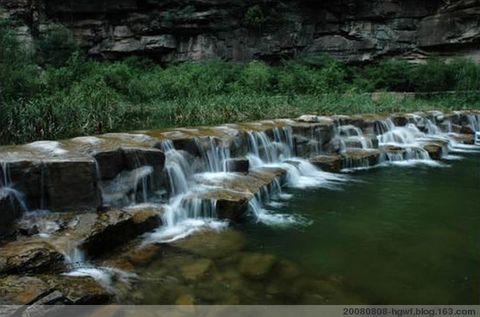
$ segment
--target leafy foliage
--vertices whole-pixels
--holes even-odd
[[[31,53],[16,40],[11,21],[0,21],[0,143],[28,142],[37,139],[52,139],[130,129],[186,125],[214,124],[224,122],[295,116],[304,113],[343,113],[374,112],[445,108],[480,108],[480,94],[464,92],[423,99],[403,100],[386,96],[375,103],[366,92],[379,91],[478,91],[480,87],[480,66],[467,59],[444,60],[432,59],[421,65],[412,65],[403,60],[389,59],[374,65],[359,67],[347,66],[328,56],[303,56],[273,67],[259,60],[243,65],[218,60],[179,63],[163,68],[146,59],[132,58],[114,62],[90,60],[80,53],[70,32],[60,26],[52,26],[36,44],[36,54]]]
[[[245,13],[243,20],[245,26],[251,28],[258,28],[262,26],[266,21],[266,18],[260,5],[257,5],[259,4],[249,7]]]

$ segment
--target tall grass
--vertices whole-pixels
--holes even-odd
[[[366,92],[378,91],[474,91],[480,89],[480,66],[467,59],[443,60],[434,58],[423,64],[414,66],[402,60],[388,59],[377,64],[360,67],[347,66],[327,56],[307,56],[285,61],[282,65],[273,67],[257,60],[243,65],[218,60],[179,63],[163,67],[146,59],[134,58],[114,62],[89,60],[80,52],[69,31],[58,25],[51,26],[37,39],[34,54],[15,40],[11,21],[1,21],[0,27],[0,143],[18,143],[41,139],[53,139],[112,131],[191,125],[213,124],[269,118],[291,117],[305,113],[354,113],[400,111],[440,108],[480,108],[480,95],[459,93],[413,100],[393,98],[386,95],[375,103]]]

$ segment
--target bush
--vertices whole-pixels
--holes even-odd
[[[52,65],[56,67],[64,66],[74,53],[78,52],[79,48],[72,32],[63,26],[58,24],[50,24],[42,33],[36,43],[37,57],[40,65]]]
[[[446,91],[455,89],[456,85],[456,78],[455,74],[456,70],[453,69],[452,65],[438,58],[431,58],[426,63],[417,66],[414,72],[414,79],[417,87],[417,91],[425,92],[434,91]]]
[[[0,102],[5,102],[13,99],[22,98],[27,98],[32,96],[40,89],[39,69],[34,63],[30,52],[18,42],[13,32],[14,26],[12,22],[7,20],[0,20]]]
[[[239,93],[253,93],[251,92],[260,93],[265,93],[273,90],[274,78],[274,74],[271,67],[262,62],[258,61],[253,61],[244,67],[240,73],[237,81],[233,85],[233,90]]]
[[[259,28],[265,23],[266,19],[263,12],[262,8],[258,5],[254,5],[254,6],[248,8],[246,12],[245,13],[243,20],[244,25],[249,28]]]
[[[398,59],[387,59],[376,65],[355,70],[354,77],[354,84],[362,90],[367,91],[383,90],[392,91],[414,91],[416,84],[416,79],[414,73],[414,66],[408,63],[407,61]]]

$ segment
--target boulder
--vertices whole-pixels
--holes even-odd
[[[311,163],[323,170],[329,172],[337,172],[341,170],[342,168],[342,157],[339,155],[320,155],[310,159]]]
[[[53,210],[62,211],[74,210],[75,209],[95,210],[100,204],[100,197],[97,185],[97,180],[95,162],[93,159],[79,161],[75,160],[44,162],[45,166],[45,191],[48,208]]]
[[[51,291],[51,287],[44,281],[38,277],[9,275],[0,279],[0,305],[27,305],[34,302],[43,296],[48,295]]]
[[[267,278],[277,261],[276,256],[265,254],[246,254],[240,260],[238,268],[241,274],[248,278],[261,280]]]
[[[0,274],[23,273],[34,273],[51,272],[63,267],[64,256],[60,253],[50,244],[44,241],[38,240],[29,240],[25,241],[17,241],[6,244],[0,247]]]
[[[457,134],[452,134],[451,137],[457,142],[462,144],[473,145],[474,143],[474,135],[468,134],[459,134],[455,133]]]
[[[233,159],[230,159],[226,162],[227,166],[227,170],[230,172],[248,173],[250,165],[248,159],[244,158],[237,158]]]
[[[396,126],[404,126],[408,124],[410,120],[410,116],[406,114],[395,114],[391,116],[390,117],[390,118]]]
[[[93,158],[81,155],[60,154],[52,156],[43,153],[29,154],[22,153],[23,148],[19,148],[18,160],[7,162],[5,164],[5,168],[8,172],[11,183],[14,184],[14,189],[23,194],[27,206],[31,209],[49,209],[57,211],[68,211],[81,209],[94,210],[100,205],[100,199],[97,184],[97,179],[95,163]],[[28,148],[28,145],[23,146]]]
[[[183,277],[188,281],[193,282],[191,281],[196,281],[200,279],[205,277],[205,276],[212,267],[214,262],[210,259],[199,259],[184,265],[180,268]]]
[[[77,305],[97,305],[108,304],[112,298],[112,294],[101,285],[94,279],[88,276],[76,276],[56,275],[54,276],[42,276],[41,278],[53,289],[57,290],[62,293],[65,300],[68,304]]]
[[[150,244],[151,245],[141,246],[140,247],[136,246],[131,250],[121,256],[135,266],[145,266],[152,262],[155,258],[161,255],[161,251],[162,249],[160,245]]]
[[[198,177],[196,180],[199,185],[214,186],[220,188],[215,190],[203,191],[194,194],[186,199],[199,199],[207,202],[212,200],[216,201],[216,209],[217,217],[221,219],[228,219],[236,221],[242,220],[247,213],[249,202],[254,196],[258,192],[264,188],[270,188],[274,183],[283,184],[286,176],[286,170],[281,168],[266,167],[253,169],[246,175],[237,174],[233,176],[214,178],[206,178]]]
[[[467,126],[462,126],[459,132],[461,134],[473,134],[471,135],[475,134],[475,131],[471,128],[473,127]]]
[[[441,160],[442,158],[443,151],[443,147],[441,144],[433,143],[429,143],[425,145],[423,145],[423,147],[428,153],[431,159],[436,160]]]
[[[367,150],[359,149],[349,149],[341,154],[342,158],[342,168],[351,168],[368,167],[373,166],[379,163],[380,157],[380,151],[371,149]]]
[[[114,210],[99,214],[95,222],[80,245],[81,249],[85,250],[89,256],[96,257],[108,252],[117,247],[122,245],[140,235],[144,233],[155,229],[160,226],[161,222],[160,216],[157,211],[145,209],[147,210],[120,211]]]
[[[218,258],[226,258],[244,249],[246,245],[246,239],[243,233],[235,230],[227,230],[218,232],[210,231],[201,232],[178,241],[171,243],[174,247],[189,253],[211,259]]]
[[[115,178],[124,168],[123,155],[122,150],[110,150],[108,151],[101,151],[94,156],[97,163],[98,171],[101,180],[107,180]]]

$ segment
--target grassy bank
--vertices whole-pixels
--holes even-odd
[[[480,108],[480,95],[472,93],[442,94],[431,97],[402,100],[386,95],[374,102],[367,93],[375,91],[408,91],[412,92],[464,90],[473,91],[480,89],[480,66],[467,59],[459,59],[448,62],[438,59],[431,59],[425,65],[412,66],[404,61],[392,59],[373,65],[358,67],[344,65],[326,56],[304,56],[273,67],[258,61],[243,65],[216,60],[199,63],[189,62],[164,66],[155,64],[148,59],[132,58],[115,62],[101,62],[85,58],[76,45],[71,34],[61,26],[53,25],[35,42],[35,53],[25,50],[11,33],[11,21],[2,21],[0,27],[0,144],[20,143],[41,139],[54,139],[113,131],[212,124],[269,118],[292,117],[305,113],[363,113],[441,109]]]

